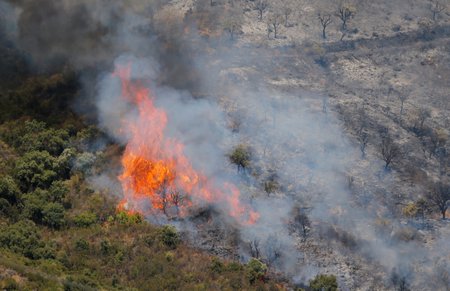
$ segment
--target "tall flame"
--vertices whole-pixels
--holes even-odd
[[[243,224],[252,224],[258,220],[259,214],[240,202],[240,193],[236,186],[230,183],[225,183],[218,187],[203,174],[195,170],[188,159],[184,154],[184,145],[175,139],[164,136],[164,131],[168,122],[167,114],[163,109],[155,107],[150,89],[130,80],[131,67],[117,69],[113,76],[120,78],[122,85],[122,97],[137,107],[138,113],[137,118],[130,121],[123,119],[123,129],[130,137],[122,159],[123,172],[119,177],[123,188],[124,198],[119,205],[119,209],[147,214],[147,210],[151,213],[158,212],[168,215],[185,216],[190,206],[206,204],[219,204],[228,210],[228,214]]]

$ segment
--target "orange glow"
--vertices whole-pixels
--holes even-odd
[[[131,68],[118,69],[114,75],[120,78],[122,83],[122,97],[137,107],[138,113],[137,118],[130,120],[123,120],[123,127],[121,131],[129,134],[129,140],[122,158],[123,171],[119,178],[123,189],[124,197],[117,209],[146,214],[158,212],[171,216],[186,216],[188,207],[213,203],[218,204],[240,223],[245,224],[253,224],[258,220],[259,214],[240,202],[240,193],[235,185],[228,183],[218,187],[204,175],[193,168],[189,160],[184,154],[184,145],[172,138],[164,137],[164,131],[168,122],[167,114],[163,109],[155,107],[150,90],[136,82],[130,81]]]

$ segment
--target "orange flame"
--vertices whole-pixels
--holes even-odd
[[[258,220],[259,214],[240,202],[240,191],[232,184],[226,183],[219,189],[204,175],[194,170],[189,160],[184,154],[184,146],[176,140],[164,136],[164,131],[167,125],[168,119],[166,112],[162,109],[155,106],[149,89],[135,82],[130,81],[131,68],[119,68],[114,75],[120,78],[122,83],[122,97],[136,105],[138,112],[138,118],[128,121],[123,121],[123,130],[128,133],[130,137],[122,159],[123,173],[118,177],[121,182],[124,195],[123,201],[118,205],[118,209],[141,213],[158,211],[168,215],[169,210],[175,211],[177,216],[185,216],[188,208],[194,205],[208,203],[225,204],[228,214],[233,217],[239,222],[245,224],[253,224]]]

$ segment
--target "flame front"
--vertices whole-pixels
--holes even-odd
[[[137,118],[123,120],[123,131],[129,135],[129,140],[122,158],[123,173],[119,176],[123,189],[124,198],[119,205],[119,209],[146,214],[157,212],[168,215],[185,216],[189,207],[206,204],[220,204],[229,214],[242,224],[252,224],[258,220],[259,214],[240,201],[240,193],[236,186],[230,183],[217,186],[204,175],[194,169],[188,159],[184,154],[184,145],[172,138],[164,137],[164,131],[168,122],[167,114],[163,109],[155,107],[150,90],[136,82],[130,80],[131,69],[127,67],[116,70],[114,75],[122,80],[122,97],[137,107],[138,113]]]

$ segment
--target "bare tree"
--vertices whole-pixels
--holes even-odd
[[[369,136],[367,132],[366,131],[362,131],[358,136],[359,145],[360,147],[361,153],[363,160],[366,156],[366,147],[368,143],[369,139]]]
[[[274,235],[270,235],[267,239],[265,246],[265,252],[267,260],[269,265],[273,265],[281,256],[282,252],[281,251],[282,249],[281,244],[278,239]]]
[[[396,291],[410,291],[409,286],[406,275],[402,275],[398,273],[396,269],[394,268],[392,271],[391,277],[391,281]]]
[[[262,21],[263,15],[264,12],[268,9],[269,5],[267,0],[256,0],[255,3],[255,8],[259,13],[259,20]]]
[[[289,17],[293,12],[294,8],[293,10],[294,5],[293,0],[281,0],[280,6],[280,10],[284,17],[284,26],[287,27],[289,26],[289,20],[288,22]]]
[[[439,14],[445,10],[446,8],[441,2],[440,0],[432,0],[430,4],[430,9],[432,13],[433,17],[433,21],[436,21]]]
[[[382,158],[385,162],[385,169],[387,170],[393,161],[400,157],[401,155],[401,151],[397,144],[394,143],[392,139],[389,135],[387,135],[383,137],[382,136],[381,151]]]
[[[304,240],[307,238],[311,229],[311,223],[304,209],[301,208],[297,206],[293,209],[294,218],[293,216],[293,222],[294,228],[298,228]]]
[[[323,39],[326,39],[326,29],[328,26],[328,25],[332,23],[331,15],[329,14],[325,14],[323,15],[319,13],[318,16],[318,18],[321,24],[322,28],[322,35]]]
[[[166,216],[167,214],[167,210],[170,202],[169,185],[169,180],[170,179],[166,178],[161,185],[159,191],[159,196],[160,208],[163,212]]]
[[[278,36],[279,28],[281,24],[282,20],[282,15],[278,12],[275,12],[271,13],[268,19],[268,28],[269,32],[268,31],[269,36],[271,31],[272,32],[274,33],[274,38],[277,38]]]
[[[432,189],[427,196],[428,200],[435,206],[436,206],[442,215],[442,219],[446,220],[446,212],[448,208],[448,203],[450,200],[450,187],[447,183],[439,182],[432,186]]]
[[[407,100],[409,96],[408,97],[408,93],[402,92],[398,94],[398,99],[399,99],[401,104],[400,111],[400,122],[401,124],[404,110],[404,104],[406,100]]]
[[[176,211],[176,214],[179,215],[179,211],[180,207],[183,203],[183,202],[186,198],[186,197],[181,191],[177,190],[170,192],[169,198],[171,202],[175,207]]]
[[[346,31],[347,29],[347,24],[350,19],[353,18],[356,12],[356,8],[353,6],[347,3],[344,3],[340,5],[339,4],[337,16],[339,17],[342,22],[342,31]]]
[[[435,131],[434,129],[430,135],[430,159],[432,157],[431,156],[437,154],[441,148],[444,148],[448,138],[446,131],[442,129],[436,129]]]
[[[424,124],[427,118],[431,117],[431,112],[429,109],[422,107],[420,107],[418,111],[418,115],[417,117],[419,125],[419,129],[422,130],[423,130]]]
[[[224,21],[223,24],[223,28],[229,35],[231,41],[235,38],[236,33],[240,33],[239,32],[242,28],[242,18],[240,14],[232,12]]]
[[[261,258],[260,257],[260,256],[259,240],[255,239],[251,241],[250,241],[249,245],[250,249],[250,252],[251,256],[257,259]]]

